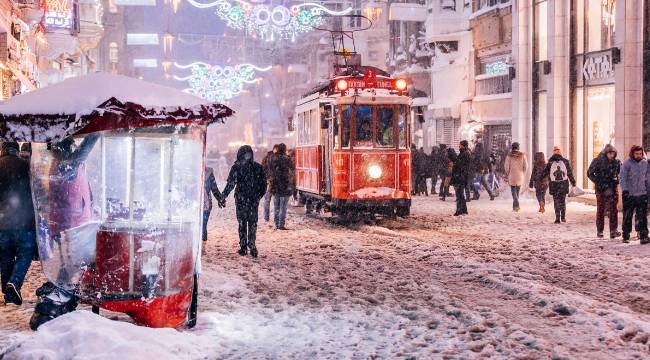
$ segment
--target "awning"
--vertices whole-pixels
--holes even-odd
[[[510,124],[512,121],[512,99],[508,97],[504,97],[491,100],[472,101],[472,118],[473,118],[487,125],[495,125]]]
[[[390,5],[389,20],[394,21],[407,21],[424,22],[426,19],[428,13],[425,5],[416,4],[408,3],[394,3]]]

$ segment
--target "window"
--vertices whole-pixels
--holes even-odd
[[[607,49],[614,46],[615,26],[615,10],[616,0],[601,0],[597,1],[591,0],[575,0],[575,10],[576,44],[575,50],[577,54]]]
[[[338,106],[332,106],[332,107],[334,111],[333,122],[333,134],[334,148],[339,148],[340,144],[339,129],[338,110],[339,110]]]
[[[440,53],[447,54],[458,51],[458,41],[440,41],[435,43],[436,50],[440,52]]]
[[[407,127],[409,120],[410,112],[405,105],[400,105],[398,109],[398,117],[397,124],[399,136],[399,148],[405,148],[408,146],[407,137],[409,135]]]
[[[548,60],[547,35],[548,37],[547,20],[547,7],[548,3],[547,0],[537,0],[535,6],[535,31],[534,35],[535,47],[535,61],[543,61]]]
[[[118,63],[119,59],[119,51],[118,44],[115,42],[111,42],[109,45],[109,62],[113,64],[114,64]]]
[[[393,135],[393,125],[394,111],[393,107],[382,107],[378,109],[377,126],[377,145],[382,146],[394,146]]]
[[[341,105],[341,135],[342,147],[346,148],[350,146],[350,130],[351,116],[350,105]]]
[[[476,95],[485,95],[504,94],[512,92],[512,82],[508,74],[494,77],[490,77],[481,79],[477,79],[476,84]]]
[[[475,11],[485,9],[490,7],[494,7],[500,4],[504,4],[509,2],[512,0],[475,0]]]
[[[158,34],[152,33],[127,33],[127,45],[159,45],[159,39]]]
[[[355,106],[355,138],[356,144],[361,145],[368,145],[372,140],[372,107],[368,105],[364,106]]]

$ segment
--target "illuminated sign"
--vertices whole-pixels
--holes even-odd
[[[331,88],[338,91],[343,92],[348,89],[378,89],[397,90],[401,92],[406,90],[406,82],[402,79],[378,78],[372,69],[367,69],[363,77],[341,77],[336,79],[331,82]]]
[[[52,29],[71,29],[73,26],[73,11],[72,0],[46,0],[44,3],[45,16],[44,17],[46,27]]]

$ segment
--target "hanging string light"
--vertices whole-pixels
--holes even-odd
[[[245,31],[252,36],[271,41],[278,39],[290,39],[295,42],[296,35],[312,31],[315,26],[321,25],[324,21],[324,15],[340,16],[351,13],[352,7],[341,11],[333,11],[320,4],[314,3],[298,3],[289,7],[282,5],[272,6],[256,2],[249,2],[242,0],[219,0],[209,3],[201,3],[194,0],[186,0],[192,5],[198,8],[205,9],[215,7],[215,13],[231,28]]]
[[[174,75],[174,79],[180,81],[187,81],[190,87],[184,90],[184,91],[210,101],[221,102],[234,98],[243,91],[245,85],[255,83],[259,81],[255,76],[256,72],[265,72],[270,70],[272,66],[264,67],[260,67],[250,64],[240,64],[233,66],[226,66],[212,65],[201,62],[197,62],[186,65],[182,65],[174,63],[175,68],[182,70],[190,70],[191,74],[183,77]]]

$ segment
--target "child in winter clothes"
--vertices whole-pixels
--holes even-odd
[[[529,183],[529,188],[534,188],[535,190],[536,198],[539,204],[539,212],[544,214],[545,210],[545,196],[548,189],[549,183],[548,177],[542,177],[547,164],[543,152],[537,152],[534,157],[534,161],[533,168],[531,176]]]
[[[549,161],[541,177],[550,177],[549,192],[553,197],[556,218],[555,223],[558,224],[562,222],[566,222],[566,198],[569,192],[569,182],[572,186],[576,187],[576,182],[568,159],[564,158],[559,147],[555,146],[553,150],[553,154]]]

